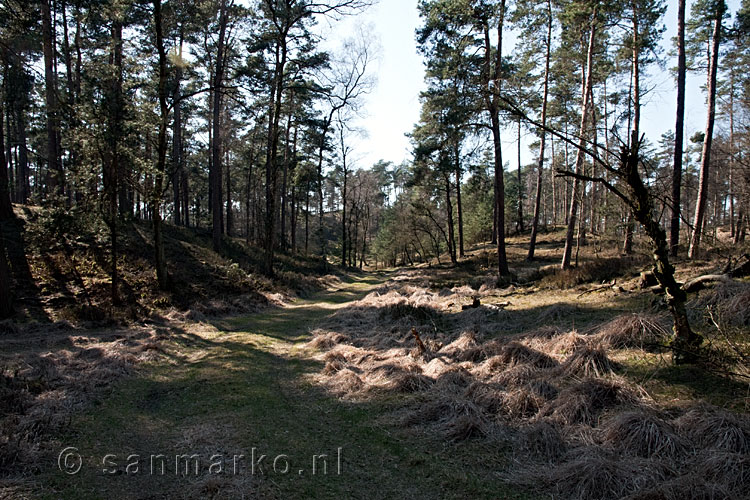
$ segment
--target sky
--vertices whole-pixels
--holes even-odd
[[[424,64],[416,48],[415,31],[421,24],[417,9],[417,0],[381,0],[361,14],[341,20],[332,25],[326,35],[331,44],[352,34],[358,24],[369,25],[379,46],[379,56],[372,70],[378,82],[366,99],[355,125],[365,131],[365,136],[352,139],[356,168],[367,168],[381,159],[398,164],[411,158],[409,141],[405,134],[410,132],[420,116],[419,92],[424,89]],[[662,134],[674,128],[676,104],[675,80],[668,71],[653,67],[648,70],[643,87],[649,90],[642,100],[642,131],[652,143],[657,143]],[[696,132],[704,129],[706,120],[705,95],[700,89],[707,79],[704,74],[689,74],[687,80],[685,134],[686,140]],[[668,0],[666,13],[662,21],[667,27],[661,43],[667,68],[676,66],[676,57],[668,57],[676,31],[677,0]],[[528,149],[528,144],[533,138],[531,133],[524,132],[521,163],[526,164],[532,161],[534,153]],[[516,132],[513,127],[503,132],[503,148],[516,148]],[[516,154],[508,154],[508,169],[517,168]],[[728,0],[728,4],[732,15],[738,8],[740,0]],[[688,0],[688,18],[692,1]]]

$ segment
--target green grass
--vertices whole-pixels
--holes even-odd
[[[399,404],[399,398],[354,403],[337,400],[306,378],[322,368],[299,343],[307,340],[310,328],[342,305],[361,296],[384,279],[384,275],[350,276],[338,290],[320,293],[288,308],[275,308],[262,313],[219,320],[204,331],[174,330],[168,360],[149,365],[136,377],[117,383],[109,396],[73,419],[66,436],[60,438],[60,447],[76,446],[85,461],[79,474],[71,476],[56,471],[41,474],[41,498],[244,498],[520,498],[494,474],[505,464],[505,451],[477,440],[456,445],[389,425],[387,414]],[[150,474],[148,460],[154,454],[173,455],[198,453],[204,466],[199,476],[175,475],[173,462],[164,476]],[[231,464],[212,479],[207,468],[216,453]],[[266,474],[252,473],[252,451],[269,456],[263,463]],[[312,475],[313,455],[328,454],[328,475],[320,474],[321,459],[317,459],[318,474]],[[128,455],[138,455],[139,475],[127,474]],[[283,474],[287,459],[280,459],[274,472],[272,458],[282,454],[287,456],[291,472]],[[231,469],[235,455],[245,455],[236,476]],[[107,463],[102,463],[106,454],[116,455]],[[337,466],[339,448],[341,469]]]

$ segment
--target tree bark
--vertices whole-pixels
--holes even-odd
[[[59,195],[64,195],[64,177],[59,156],[59,147],[58,138],[59,122],[56,81],[54,68],[55,58],[53,46],[54,38],[49,0],[41,0],[42,22],[43,54],[45,73],[46,132],[47,136],[47,186],[50,192]]]
[[[213,123],[212,146],[212,160],[211,167],[213,172],[211,177],[212,193],[210,202],[212,206],[212,243],[215,251],[220,251],[221,247],[223,216],[222,204],[223,200],[222,193],[222,173],[221,150],[222,144],[221,115],[222,93],[221,89],[223,84],[225,40],[227,23],[227,11],[226,0],[220,0],[219,7],[219,33],[213,85],[213,100],[212,119]]]
[[[685,26],[686,0],[678,0],[678,15],[677,38],[678,59],[677,88],[677,103],[672,180],[672,203],[670,233],[670,254],[674,257],[678,256],[679,246],[681,201],[682,164],[684,133],[685,94],[686,76]]]
[[[486,20],[484,27],[484,68],[486,83],[485,101],[490,117],[493,142],[494,162],[494,181],[495,201],[494,206],[499,276],[506,276],[510,274],[507,260],[505,244],[505,202],[501,138],[500,131],[499,105],[498,98],[501,84],[502,58],[502,38],[506,6],[505,0],[501,0],[499,20],[497,28],[497,46],[494,52],[494,65],[492,60],[493,51],[490,40],[490,27]]]
[[[277,180],[278,176],[277,167],[279,128],[282,100],[284,75],[287,59],[287,31],[280,33],[277,42],[275,67],[274,72],[274,80],[272,86],[269,113],[269,125],[267,145],[266,168],[266,205],[264,253],[264,271],[266,275],[273,276],[274,272],[273,266],[276,237],[276,229],[275,225],[277,214]]]
[[[173,100],[174,104],[173,141],[173,155],[172,153],[173,167],[172,185],[173,189],[173,221],[176,226],[181,225],[183,221],[182,184],[184,174],[182,157],[183,153],[182,148],[182,118],[181,87],[182,69],[180,60],[175,68],[175,76]],[[182,59],[183,41],[182,27],[181,27],[178,45],[178,58]],[[184,211],[184,216],[187,217],[187,211]]]
[[[118,256],[118,225],[119,219],[118,196],[120,183],[121,165],[120,143],[123,135],[124,105],[122,86],[123,82],[123,66],[122,13],[113,7],[111,32],[112,42],[112,49],[109,62],[115,71],[108,85],[108,127],[107,134],[108,150],[105,155],[105,165],[103,175],[103,180],[107,207],[106,211],[107,215],[106,219],[110,232],[111,268],[111,299],[114,306],[120,303],[118,290],[119,278],[117,262]]]
[[[719,52],[719,48],[721,37],[722,19],[724,11],[724,4],[722,0],[717,8],[716,17],[713,23],[711,53],[709,61],[708,80],[708,105],[707,120],[701,158],[701,165],[697,204],[693,225],[694,229],[688,252],[688,258],[692,259],[696,257],[700,247],[701,235],[704,220],[709,180],[709,171],[711,150],[715,117],[716,89]]]
[[[161,290],[167,290],[169,282],[163,243],[161,207],[166,160],[167,142],[168,109],[167,102],[167,55],[164,47],[161,0],[153,0],[154,10],[154,24],[156,36],[156,46],[158,53],[158,97],[160,113],[160,118],[157,143],[157,158],[155,171],[153,177],[153,184],[151,206],[151,211],[154,246],[155,265],[158,285]]]
[[[456,197],[458,224],[459,257],[463,258],[465,256],[464,245],[464,238],[463,215],[461,192],[461,177],[462,172],[460,158],[460,146],[457,144],[455,154],[456,158],[455,159]]]
[[[13,308],[12,283],[5,251],[4,238],[3,240],[2,230],[0,230],[0,319],[5,319],[11,317],[14,311]]]
[[[534,211],[530,241],[527,257],[528,262],[534,260],[534,256],[539,222],[542,191],[542,185],[544,164],[546,131],[542,128],[541,130],[539,156],[537,167],[537,178]],[[545,63],[543,94],[541,118],[542,127],[546,127],[548,97],[549,93],[549,75],[551,55],[552,33],[552,25],[553,21],[551,5],[551,0],[547,0],[547,35],[546,40]],[[553,186],[553,219],[555,219],[555,202],[554,183]]]
[[[654,266],[653,272],[657,280],[665,291],[665,298],[673,318],[673,329],[674,333],[673,348],[673,357],[676,363],[694,362],[694,350],[702,341],[702,337],[693,332],[690,326],[685,305],[687,298],[687,294],[677,282],[674,276],[674,268],[669,261],[669,249],[665,232],[658,223],[658,219],[653,203],[653,198],[643,183],[638,169],[639,155],[639,143],[633,133],[630,150],[626,149],[623,155],[622,162],[627,182],[630,187],[633,196],[632,211],[634,218],[643,226],[646,233],[652,241]]]
[[[597,10],[595,6],[591,19],[587,52],[586,72],[582,87],[581,123],[580,127],[579,146],[576,153],[575,170],[576,175],[581,175],[584,161],[585,138],[587,118],[589,113],[589,95],[593,86],[593,56],[596,27]],[[573,237],[576,226],[576,222],[578,207],[578,193],[580,182],[579,177],[575,177],[573,183],[570,208],[567,224],[567,228],[565,245],[561,268],[566,269],[570,268],[570,264],[573,248]]]
[[[10,198],[8,172],[5,154],[3,123],[3,104],[1,99],[0,102],[0,223],[14,218],[14,214]],[[4,259],[4,253],[2,258]]]

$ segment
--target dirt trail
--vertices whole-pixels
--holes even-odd
[[[449,449],[436,449],[422,438],[393,430],[383,419],[386,402],[342,402],[311,382],[309,376],[323,368],[304,345],[312,328],[331,313],[360,298],[389,277],[383,273],[352,276],[334,289],[321,292],[310,298],[254,314],[173,327],[166,345],[166,358],[142,368],[139,375],[116,384],[111,393],[82,414],[76,414],[58,448],[75,447],[82,460],[80,471],[71,475],[58,471],[57,457],[43,469],[35,496],[46,498],[375,498],[497,497],[499,484],[490,477],[493,469],[475,470],[462,454]]]

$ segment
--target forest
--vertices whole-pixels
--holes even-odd
[[[376,9],[400,16],[390,0],[0,0],[0,498],[426,498],[697,499],[750,498],[750,153],[750,0],[417,0],[403,3],[419,17],[409,46],[424,62],[418,119],[404,132],[410,147],[404,160],[361,161],[374,94],[383,77],[382,26],[359,22]],[[670,126],[660,137],[648,135],[663,122]]]

